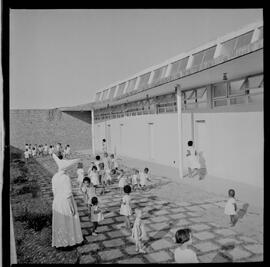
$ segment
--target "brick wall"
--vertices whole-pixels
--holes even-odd
[[[10,145],[14,146],[23,150],[25,143],[38,144],[43,144],[47,143],[48,145],[60,142],[64,145],[69,144],[72,149],[91,149],[91,112],[70,112],[66,113],[56,109],[52,109],[50,110],[10,110]]]

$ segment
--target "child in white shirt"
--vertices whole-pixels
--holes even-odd
[[[119,189],[119,191],[121,195],[123,194],[124,190],[124,186],[127,185],[127,178],[124,173],[123,168],[122,170],[121,168],[120,173],[118,177],[119,185],[118,183]]]
[[[118,169],[119,167],[117,162],[114,156],[114,154],[111,154],[110,157],[110,165],[111,163],[110,169]]]
[[[193,141],[188,141],[188,145],[186,157],[187,157],[188,173],[189,177],[192,178],[193,176],[193,171],[195,171],[195,172],[194,176],[198,174],[199,174],[200,165],[198,160],[197,157],[197,153],[193,146]]]
[[[66,149],[66,153],[65,151],[66,157],[67,158],[69,158],[71,153],[71,149],[69,144],[67,144]]]
[[[46,156],[48,153],[48,146],[46,143],[43,148],[43,154]]]
[[[50,145],[49,150],[49,155],[52,156],[52,155],[54,151],[53,152],[53,147],[54,146]]]
[[[234,189],[230,189],[228,192],[229,198],[225,206],[224,214],[225,212],[225,214],[230,216],[230,221],[231,226],[235,226],[235,225],[237,221],[237,213],[236,215],[237,207],[235,197],[235,191]]]
[[[147,181],[151,181],[149,175],[149,169],[146,167],[142,173],[140,175],[140,186],[142,189],[146,189],[145,188],[147,184]]]
[[[187,248],[187,246],[191,244],[192,242],[191,234],[191,230],[186,228],[187,229],[181,229],[176,232],[175,237],[176,243],[180,244],[180,247],[176,248],[176,249],[174,252],[174,258],[176,263],[199,263],[196,254],[193,250]]]
[[[100,160],[100,156],[98,154],[96,157],[96,161],[94,162],[96,167],[97,167],[98,172],[100,170],[99,167],[99,163],[103,162]]]
[[[95,193],[96,191],[97,186],[98,188],[99,183],[99,179],[98,174],[99,176],[97,169],[97,168],[98,167],[94,166],[93,165],[90,177],[91,181],[93,184],[95,188]]]
[[[104,218],[103,214],[101,210],[98,205],[98,198],[94,196],[91,201],[92,205],[91,206],[91,221],[93,222],[93,226],[92,235],[96,236],[97,235],[96,230],[98,226],[98,222],[102,221]]]
[[[130,196],[131,188],[129,185],[125,185],[123,190],[124,190],[125,195],[123,196],[120,209],[120,214],[125,216],[125,223],[127,228],[130,229],[131,227],[130,223],[130,219],[129,219],[132,214],[132,212],[130,204],[131,200]]]
[[[29,158],[29,152],[27,148],[26,151],[25,150],[24,155],[26,162],[28,162]]]
[[[36,155],[36,148],[34,146],[32,149],[32,156],[35,157]]]

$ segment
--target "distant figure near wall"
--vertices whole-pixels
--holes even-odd
[[[106,153],[107,151],[107,146],[106,139],[103,139],[102,142],[102,149],[103,153]]]

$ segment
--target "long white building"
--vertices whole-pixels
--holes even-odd
[[[92,147],[96,153],[102,150],[102,139],[106,138],[109,152],[120,155],[174,167],[179,169],[179,179],[183,178],[187,171],[185,156],[188,140],[193,140],[197,150],[203,152],[206,162],[208,173],[213,176],[245,183],[263,188],[263,160],[264,146],[263,123],[263,22],[258,22],[226,35],[186,53],[183,53],[156,66],[151,67],[123,80],[116,82],[97,92],[94,101],[86,105],[61,109],[65,111],[83,111],[92,110]]]

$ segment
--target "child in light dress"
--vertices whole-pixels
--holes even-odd
[[[180,244],[180,247],[176,248],[176,249],[174,252],[174,257],[175,263],[199,263],[196,254],[193,250],[187,248],[188,246],[192,244],[191,231],[191,230],[187,228],[185,229],[180,229],[176,232],[175,237],[176,243]]]
[[[104,169],[104,163],[102,162],[100,163],[99,164],[99,169],[98,173],[99,177],[99,184],[100,184],[102,189],[100,194],[104,194],[105,193],[106,181],[106,173]]]
[[[193,171],[195,172],[194,176],[198,174],[199,174],[200,165],[198,160],[197,157],[197,153],[193,146],[193,141],[188,141],[188,145],[186,157],[187,157],[188,173],[188,175],[191,179],[193,176]]]
[[[199,174],[199,178],[200,180],[204,179],[207,173],[206,162],[202,151],[200,151],[198,155],[199,164],[200,164]]]
[[[77,166],[77,181],[80,187],[81,187],[82,182],[83,184],[84,174],[83,163],[81,162],[79,162]]]
[[[29,159],[29,151],[27,148],[24,153],[24,156],[27,163]]]
[[[35,157],[36,157],[37,152],[35,147],[33,147],[32,150],[32,156]]]
[[[118,172],[120,173],[118,177],[119,184],[118,182],[119,190],[120,194],[122,195],[124,191],[124,186],[127,185],[127,178],[125,174],[124,175],[124,170],[122,169]]]
[[[92,197],[91,204],[91,221],[93,222],[93,226],[92,235],[96,236],[97,235],[96,230],[98,226],[98,223],[104,219],[103,213],[102,212],[98,205],[98,198],[96,197]]]
[[[89,218],[91,221],[91,201],[94,196],[96,196],[94,185],[91,182],[90,178],[88,177],[84,177],[83,182],[80,188],[84,196],[84,200],[86,205],[88,209]]]
[[[69,158],[71,153],[71,149],[69,144],[66,145],[65,157],[68,158]]]
[[[95,193],[96,191],[97,186],[98,188],[99,182],[99,175],[97,169],[98,168],[94,165],[92,168],[92,170],[90,176],[91,181],[93,184],[95,188]]]
[[[144,225],[144,224],[141,219],[142,215],[142,210],[137,208],[136,210],[135,208],[135,214],[136,218],[132,229],[132,238],[134,239],[136,246],[136,251],[142,253],[146,253],[146,252],[143,248],[143,241],[147,239],[145,230]]]
[[[120,215],[124,215],[125,217],[125,224],[128,230],[129,229],[131,228],[130,221],[130,216],[132,215],[131,204],[131,196],[130,198],[131,187],[129,185],[125,185],[124,188],[124,192],[125,194],[122,199],[120,210]]]
[[[138,187],[140,182],[139,170],[135,169],[134,170],[132,177],[132,188],[134,192]]]
[[[140,188],[144,190],[147,185],[147,182],[150,181],[151,181],[149,175],[149,169],[146,167],[143,172],[140,173],[140,183],[139,181],[140,185]]]
[[[111,168],[110,157],[109,159],[108,154],[106,151],[104,154],[103,160],[105,173],[106,173],[105,177],[106,181],[107,184],[111,184],[111,178],[110,174],[111,170],[110,166]]]
[[[53,147],[54,146],[50,145],[49,150],[49,155],[52,156],[53,152],[54,152]]]
[[[96,167],[97,165],[97,170],[99,171],[100,170],[99,167],[99,163],[101,163],[102,162],[100,156],[98,155],[97,154],[96,159],[94,163]]]
[[[237,207],[235,197],[235,191],[234,189],[230,189],[228,192],[229,198],[225,206],[224,214],[225,212],[225,214],[230,216],[230,222],[231,226],[234,226],[236,224],[237,220],[237,215],[236,210],[237,212]]]
[[[117,162],[114,156],[114,154],[111,154],[110,157],[110,165],[111,163],[110,169],[116,169],[116,171],[119,167]]]
[[[102,142],[102,148],[103,152],[107,152],[107,148],[106,139],[103,139]]]
[[[92,172],[92,167],[95,166],[94,162],[92,161],[91,160],[89,168],[87,172],[88,173],[88,177],[90,177]]]
[[[48,146],[46,143],[43,148],[43,154],[46,156],[48,153]]]

